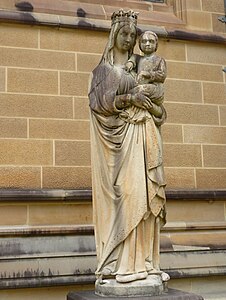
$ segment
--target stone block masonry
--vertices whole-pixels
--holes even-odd
[[[107,33],[80,29],[73,30],[67,29],[58,29],[47,27],[31,27],[22,25],[2,24],[0,31],[0,123],[2,129],[0,135],[0,188],[86,188],[91,186],[90,166],[89,131],[88,84],[90,73],[101,57],[107,38]],[[165,155],[165,164],[168,188],[223,188],[222,180],[214,180],[225,173],[224,147],[226,143],[225,138],[225,125],[224,116],[226,111],[225,92],[225,78],[221,68],[226,60],[226,54],[222,45],[161,39],[160,37],[159,52],[167,58],[168,74],[166,83],[165,104],[168,114],[167,123],[162,127]],[[189,9],[200,9],[191,5]],[[208,172],[208,180],[203,179]]]

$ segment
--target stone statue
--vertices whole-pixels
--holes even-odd
[[[160,271],[159,262],[160,228],[165,222],[165,183],[162,156],[162,143],[160,129],[166,118],[166,114],[163,104],[163,85],[166,75],[166,67],[164,59],[155,54],[158,42],[156,34],[152,32],[145,32],[140,39],[140,47],[144,54],[143,56],[133,54],[137,36],[137,14],[132,11],[125,12],[121,10],[112,14],[112,24],[109,39],[99,64],[92,72],[89,95],[91,114],[91,150],[92,170],[93,206],[97,255],[98,264],[96,272],[97,277],[96,286],[96,292],[103,295],[115,296],[119,295],[126,296],[131,295],[160,294],[163,290],[163,282],[169,279],[169,275]],[[158,291],[138,292],[131,287],[138,283],[144,285],[147,280],[149,287],[152,279],[157,280],[160,287]],[[105,290],[104,286],[114,286],[112,293]],[[130,289],[124,288],[130,285]]]

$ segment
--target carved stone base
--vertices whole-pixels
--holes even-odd
[[[191,293],[189,293],[173,289],[169,289],[168,291],[163,293],[162,295],[156,296],[145,296],[129,297],[128,300],[203,300],[205,299],[201,296]],[[101,300],[105,299],[106,300],[116,300],[114,299],[120,300],[124,300],[128,298],[126,297],[105,297],[97,295],[96,295],[94,291],[82,291],[80,292],[70,292],[67,297],[67,300]]]
[[[165,290],[160,275],[149,275],[146,279],[133,281],[134,282],[124,283],[119,283],[114,279],[104,280],[101,284],[97,279],[95,286],[95,291],[97,295],[111,297],[120,297],[143,296],[152,296],[161,295],[164,291]]]

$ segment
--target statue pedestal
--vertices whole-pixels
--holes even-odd
[[[152,296],[161,295],[165,290],[165,288],[160,275],[149,275],[146,279],[142,280],[137,280],[132,282],[126,283],[119,283],[114,279],[104,280],[101,284],[97,279],[95,286],[95,293],[100,296],[109,297],[125,297]]]
[[[203,300],[205,299],[201,296],[191,293],[181,291],[173,289],[168,289],[168,291],[163,293],[162,295],[156,296],[150,296],[120,297],[121,296],[113,297],[105,297],[97,295],[96,295],[94,291],[92,291],[70,292],[67,296],[67,300],[116,300],[114,299],[121,300],[127,300],[125,299],[132,300]]]

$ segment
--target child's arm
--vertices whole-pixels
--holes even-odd
[[[137,76],[136,80],[137,84],[142,84],[154,82],[150,79],[152,78],[151,72],[147,71],[140,71],[140,72]]]
[[[160,60],[156,68],[151,72],[150,73],[150,81],[154,82],[158,82],[163,83],[165,81],[167,73],[166,63],[164,59],[162,58],[160,58]]]
[[[161,59],[157,67],[152,71],[142,71],[138,74],[137,79],[138,84],[148,83],[152,83],[154,82],[158,83],[162,83],[165,81],[166,75],[166,64],[164,59]]]
[[[125,65],[125,69],[128,73],[129,72],[136,68],[136,63],[137,57],[136,59],[136,54],[133,54],[128,60],[126,64]]]

